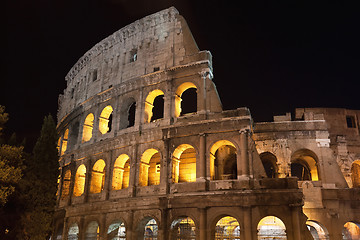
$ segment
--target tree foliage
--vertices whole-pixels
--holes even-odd
[[[23,157],[22,159],[23,151],[23,147],[18,147],[12,146],[5,144],[1,144],[0,147],[0,207],[3,207],[7,201],[9,197],[15,190],[15,185],[18,183],[22,176],[22,165]],[[0,106],[0,136],[2,135],[2,131],[4,126],[8,119],[8,115],[5,111],[5,108],[2,106]]]
[[[56,127],[55,123],[50,114],[44,120],[41,131],[40,136],[35,145],[31,159],[31,161],[27,162],[27,168],[21,186],[22,190],[24,193],[24,200],[27,204],[23,216],[21,217],[22,231],[17,237],[23,239],[41,240],[48,238],[51,232],[51,223],[53,216],[56,201],[57,181],[59,173],[58,154],[56,143],[57,138]]]

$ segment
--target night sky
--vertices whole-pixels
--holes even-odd
[[[6,130],[7,135],[16,132],[20,140],[25,136],[30,145],[38,135],[44,117],[49,113],[56,117],[58,96],[66,88],[65,75],[81,56],[94,45],[109,35],[136,20],[174,5],[186,19],[200,50],[210,50],[213,56],[214,78],[224,109],[233,109],[239,107],[249,107],[255,121],[272,121],[272,116],[293,112],[296,107],[337,107],[355,109],[360,109],[359,56],[359,35],[360,13],[355,1],[268,1],[264,2],[256,1],[230,1],[176,0],[103,0],[77,1],[63,0],[6,0],[5,9],[5,40],[2,70],[1,85],[0,104],[5,106],[10,118]]]

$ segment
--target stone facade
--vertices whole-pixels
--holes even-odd
[[[67,87],[59,99],[58,123],[60,163],[61,171],[54,227],[53,239],[224,239],[310,239],[317,234],[325,239],[342,239],[344,224],[348,222],[360,223],[360,212],[359,169],[357,163],[360,151],[359,128],[359,111],[346,110],[345,122],[354,129],[342,131],[330,109],[297,109],[295,122],[290,115],[274,117],[275,122],[263,123],[254,123],[247,107],[224,112],[212,78],[212,57],[210,52],[199,50],[184,19],[175,8],[169,8],[139,20],[119,30],[96,45],[81,57],[66,76]],[[344,227],[353,232],[357,229],[349,223]]]

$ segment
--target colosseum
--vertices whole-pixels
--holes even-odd
[[[287,239],[291,240],[310,239],[360,239],[360,110],[320,108],[297,108],[293,117],[288,113],[282,116],[274,116],[273,121],[255,123],[247,107],[224,111],[213,81],[212,56],[209,51],[199,51],[185,19],[172,7],[136,21],[124,27],[98,43],[82,56],[66,76],[67,87],[59,98],[58,121],[60,166],[61,170],[52,239],[109,239],[113,240],[166,239],[206,240],[211,239]]]

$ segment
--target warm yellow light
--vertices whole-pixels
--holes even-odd
[[[236,149],[235,145],[231,142],[227,140],[220,140],[213,144],[210,150],[210,175],[211,179],[215,179],[215,154],[218,149],[222,146],[226,145],[234,147]]]
[[[344,225],[343,234],[346,237],[343,239],[360,239],[360,229],[359,224],[356,224],[352,222],[348,222]]]
[[[102,191],[103,189],[105,177],[105,173],[104,168],[105,168],[105,164],[104,160],[100,159],[94,165],[92,171],[91,181],[90,188],[90,193],[98,193]]]
[[[69,129],[66,129],[64,133],[64,134],[61,147],[61,154],[62,156],[65,152],[67,148],[68,137]]]
[[[186,83],[182,83],[177,89],[175,95],[175,117],[179,117],[181,114],[182,109],[181,108],[181,101],[182,101],[181,97],[183,93],[184,92],[190,88],[194,88],[197,89],[195,85],[196,84],[194,84],[190,82],[184,82]]]
[[[154,101],[157,96],[159,96],[164,95],[163,91],[162,91],[158,89],[151,91],[148,95],[145,101],[145,122],[150,122],[153,114],[152,110],[154,106]]]
[[[156,174],[156,168],[157,164],[160,164],[160,153],[155,149],[147,149],[142,155],[140,163],[139,180],[139,186],[158,185],[160,182],[160,174]]]
[[[111,113],[112,115],[113,109],[110,105],[108,106],[106,106],[102,111],[100,115],[99,122],[99,131],[103,134],[104,134],[110,131],[109,124],[109,120]]]
[[[360,186],[360,160],[356,160],[352,163],[351,170],[351,183],[352,187],[359,188]]]
[[[125,154],[121,154],[116,160],[114,166],[113,174],[112,187],[113,190],[117,190],[122,189],[128,187],[129,181],[129,167],[125,167],[128,166],[129,166],[129,156]]]
[[[90,140],[92,137],[93,123],[94,119],[94,115],[91,113],[89,114],[88,114],[84,122],[83,129],[83,131],[82,142],[86,142]]]
[[[86,168],[84,164],[83,164],[79,166],[76,172],[75,179],[74,190],[73,194],[75,195],[73,196],[80,196],[83,194],[84,190],[86,174]]]
[[[267,216],[260,220],[257,227],[258,233],[258,238],[259,240],[266,239],[274,239],[285,240],[287,239],[286,232],[286,228],[284,223],[278,218],[274,216]]]
[[[196,152],[195,150],[191,145],[187,144],[182,144],[175,149],[173,153],[172,168],[172,179],[174,183],[183,182],[195,182],[196,180]]]

